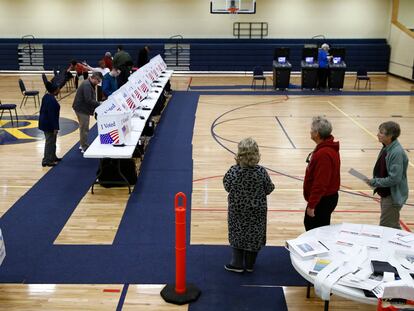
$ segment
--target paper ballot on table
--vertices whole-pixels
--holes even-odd
[[[3,237],[1,229],[0,230],[0,267],[2,263],[5,258],[6,254],[5,246]]]
[[[324,244],[319,241],[312,238],[296,238],[298,239],[288,240],[286,242],[286,247],[290,250],[302,257],[306,258],[307,257],[311,257],[317,255],[328,254],[329,250]]]
[[[355,177],[365,182],[365,181],[369,179],[367,176],[356,170],[352,168],[348,171],[348,172]]]

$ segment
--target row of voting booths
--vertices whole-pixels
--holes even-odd
[[[147,108],[141,105],[141,101],[146,98],[151,88],[151,85],[156,79],[167,67],[161,56],[157,55],[148,63],[130,76],[128,82],[110,96],[99,107],[94,110],[97,117],[97,123],[99,139],[101,144],[124,145],[130,142],[130,136],[132,128],[131,123],[131,119],[134,113],[137,109],[141,109],[146,110]]]
[[[167,66],[161,56],[157,55],[130,76],[127,83],[122,86],[104,101],[100,106],[95,109],[95,114],[97,121],[98,135],[84,154],[84,158],[100,158],[96,179],[91,188],[93,194],[94,184],[98,183],[105,187],[112,187],[118,185],[126,185],[131,193],[130,186],[135,184],[137,180],[137,172],[134,158],[142,158],[145,150],[145,142],[153,135],[154,127],[153,116],[160,115],[166,101],[164,90],[167,86],[173,71],[167,70]]]
[[[301,68],[301,89],[316,89],[318,80],[318,71],[319,67],[318,58],[318,48],[313,46],[306,46],[302,49]],[[281,47],[274,50],[273,70],[273,87],[277,90],[284,90],[289,88],[292,66],[290,62],[290,49],[285,47]],[[328,88],[339,90],[343,88],[345,72],[346,71],[345,54],[345,48],[332,48],[328,51],[331,59],[329,63]]]

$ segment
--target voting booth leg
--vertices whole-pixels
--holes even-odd
[[[167,302],[179,305],[186,304],[197,300],[201,293],[201,292],[194,284],[186,284],[186,197],[184,193],[180,192],[175,195],[176,239],[176,280],[175,284],[167,284],[160,293],[163,299]],[[180,197],[182,202],[180,206],[179,202]]]

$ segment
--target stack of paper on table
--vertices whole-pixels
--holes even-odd
[[[317,255],[326,254],[330,251],[329,250],[324,244],[319,241],[312,238],[299,238],[295,239],[286,241],[286,247],[291,251],[292,251],[300,256],[304,258],[311,257]]]

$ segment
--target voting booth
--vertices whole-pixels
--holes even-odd
[[[290,77],[292,66],[289,61],[290,53],[290,49],[282,47],[280,48],[276,48],[274,52],[273,71],[273,83],[274,89],[284,90],[289,87]]]
[[[318,63],[318,48],[314,47],[305,47],[302,52],[301,71],[301,89],[316,89],[317,85],[318,71],[319,66]]]
[[[107,100],[95,110],[97,116],[97,120],[98,134],[100,139],[100,143],[102,144],[123,145],[127,143],[128,137],[131,131],[131,112],[128,107],[117,102],[111,98]]]
[[[331,48],[329,52],[331,57],[329,65],[328,87],[331,89],[335,89],[339,90],[343,88],[344,82],[344,78],[346,69],[345,56],[345,48]]]

